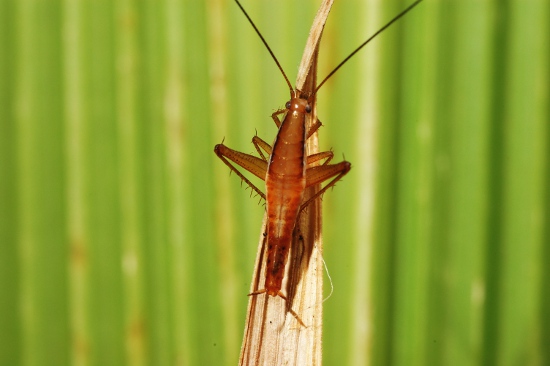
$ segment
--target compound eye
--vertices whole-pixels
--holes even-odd
[[[290,109],[291,105],[291,103],[289,100],[285,105],[286,109]]]
[[[307,113],[310,113],[311,111],[312,110],[310,105],[308,104],[307,104],[305,109]]]

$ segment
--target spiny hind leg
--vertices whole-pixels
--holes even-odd
[[[348,173],[351,168],[351,164],[345,160],[337,164],[316,166],[306,170],[306,188],[322,183],[327,180],[333,178],[331,181],[301,205],[300,211],[301,211],[317,198],[326,192],[329,188],[334,186],[340,179]]]
[[[232,162],[243,168],[263,180],[265,180],[267,169],[267,162],[252,155],[246,154],[229,148],[222,144],[215,145],[214,151],[219,158],[229,167],[231,171],[238,175],[246,184],[262,198],[265,200],[266,197],[264,193],[242,174],[231,162]]]

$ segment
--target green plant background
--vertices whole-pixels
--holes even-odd
[[[188,1],[5,0],[0,3],[0,365],[235,365],[239,352],[249,286],[263,210],[213,153],[213,146],[221,141],[238,150],[252,152],[251,138],[256,132],[270,142],[277,132],[269,115],[287,101],[288,91],[269,56],[235,4],[229,0]],[[462,1],[427,0],[377,39],[344,67],[319,93],[319,115],[325,126],[320,131],[321,145],[354,164],[348,176],[324,197],[324,256],[335,289],[324,305],[324,365],[550,365],[550,190],[550,3],[546,0]],[[292,81],[319,1],[242,0]],[[407,5],[406,1],[364,1],[336,1],[322,43],[319,74],[324,76],[359,43]]]

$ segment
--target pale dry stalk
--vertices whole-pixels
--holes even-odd
[[[300,230],[295,230],[282,289],[288,299],[287,303],[281,297],[272,297],[265,294],[251,296],[249,301],[239,365],[254,366],[263,365],[267,366],[282,365],[317,366],[322,365],[322,327],[323,273],[321,225],[322,221],[321,203],[318,198],[303,212],[297,225]],[[324,26],[334,0],[323,0],[312,26],[299,69],[296,84],[297,88],[307,93],[313,92],[316,82],[318,48]],[[254,292],[263,287],[265,279],[266,256],[265,233],[266,217],[264,217],[250,292]],[[319,151],[317,133],[308,139],[306,149],[308,155]],[[306,122],[310,126],[316,118],[316,104],[313,100],[312,112]],[[301,326],[288,309],[293,309],[307,327]],[[306,199],[319,189],[318,185],[307,190],[305,194]]]

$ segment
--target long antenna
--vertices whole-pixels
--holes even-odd
[[[294,91],[294,89],[279,62],[264,38],[254,23],[247,13],[239,2],[240,1],[236,0],[235,1],[250,23],[262,41],[274,60],[285,79],[290,89],[291,95]]]
[[[403,16],[421,2],[423,0],[417,0],[407,8],[404,10],[385,25],[359,46],[339,64],[330,72],[316,88],[312,94],[315,95],[322,85],[341,67],[352,57],[374,38]]]

